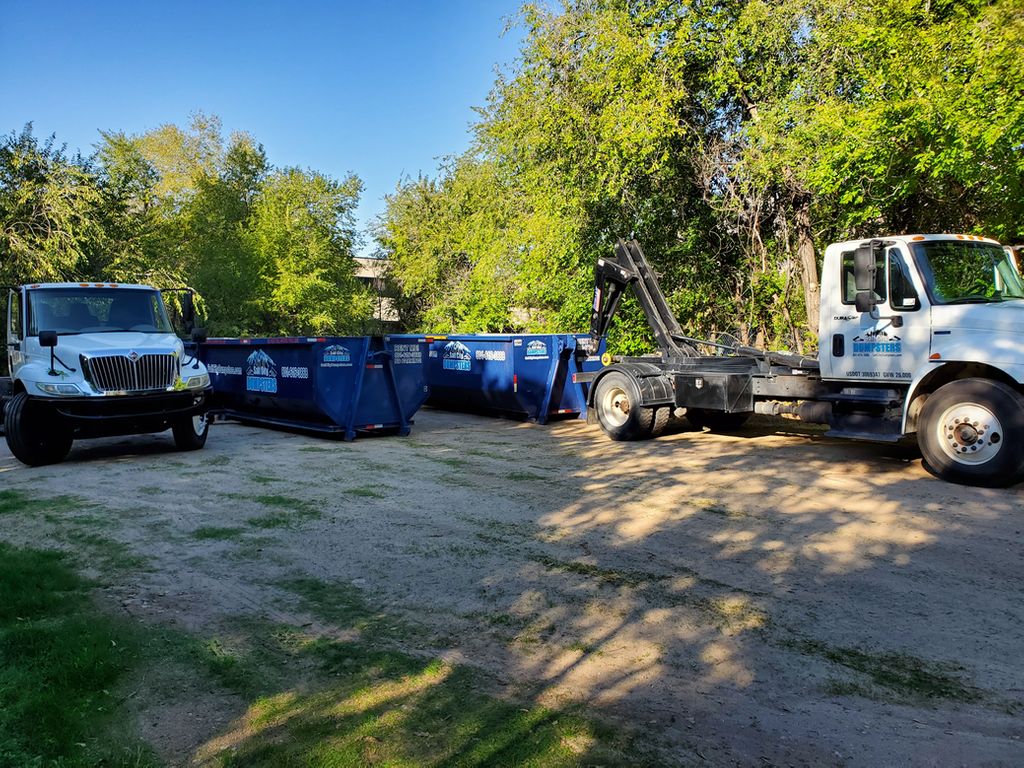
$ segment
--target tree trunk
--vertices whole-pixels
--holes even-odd
[[[801,280],[804,291],[808,328],[816,337],[819,330],[819,315],[820,293],[816,256],[814,248],[810,212],[811,194],[800,190],[794,197],[794,229],[797,247],[797,253],[801,268]]]

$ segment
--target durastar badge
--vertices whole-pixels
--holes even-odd
[[[128,355],[129,360],[134,363],[138,360],[140,356],[137,352],[133,350]]]

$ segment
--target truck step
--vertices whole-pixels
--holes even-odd
[[[832,429],[825,433],[825,437],[865,441],[891,443],[899,442],[902,436],[898,434],[891,434],[875,432],[864,432],[850,431],[838,429]]]
[[[835,402],[851,402],[881,404],[887,404],[891,402],[898,402],[902,399],[900,393],[896,390],[888,389],[880,390],[865,388],[858,388],[854,389],[844,389],[839,393],[824,395],[819,399],[826,401]]]

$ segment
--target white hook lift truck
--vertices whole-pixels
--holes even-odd
[[[602,371],[577,375],[576,381],[589,381],[588,414],[613,440],[635,440],[658,436],[672,415],[685,416],[693,426],[719,431],[738,430],[751,414],[790,415],[806,422],[828,424],[828,436],[890,443],[915,434],[927,469],[945,480],[978,486],[1007,487],[1024,479],[1024,284],[1011,253],[993,240],[967,235],[907,235],[829,245],[822,269],[818,359],[713,343],[685,336],[637,242],[619,240],[613,257],[597,260],[591,334],[596,339],[606,334],[624,290],[631,286],[653,330],[661,354],[650,357],[606,357]]]
[[[183,451],[203,448],[208,434],[207,404],[211,381],[202,362],[184,352],[184,345],[172,329],[161,292],[149,286],[112,283],[26,284],[7,288],[6,349],[10,377],[0,378],[0,408],[7,445],[15,457],[30,467],[60,462],[67,456],[74,439],[159,432],[172,428],[176,446]],[[195,316],[192,291],[186,289],[168,289],[181,293],[181,318],[192,330],[193,340],[203,341],[204,331],[194,328]]]

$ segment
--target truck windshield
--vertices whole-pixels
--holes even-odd
[[[930,294],[935,302],[942,304],[999,302],[1004,300],[1024,298],[1024,284],[1012,260],[1002,247],[995,244],[957,240],[920,242],[913,244],[914,255],[925,279]]]
[[[59,335],[129,331],[151,333],[173,333],[160,294],[156,290],[84,288],[47,288],[28,291],[28,334],[35,336],[41,331],[56,331]]]

